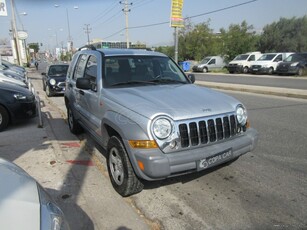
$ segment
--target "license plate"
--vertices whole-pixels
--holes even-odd
[[[229,160],[233,157],[233,152],[231,148],[224,151],[214,155],[201,160],[198,163],[198,170],[201,170],[209,168],[220,164]]]
[[[258,69],[253,69],[253,71],[258,71]]]

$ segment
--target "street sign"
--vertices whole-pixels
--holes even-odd
[[[183,0],[172,0],[171,13],[171,27],[184,27],[184,21],[182,16]]]
[[[7,16],[8,15],[7,12],[6,4],[5,0],[0,0],[0,16]]]

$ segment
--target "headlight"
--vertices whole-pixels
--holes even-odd
[[[13,95],[16,100],[26,100],[27,98],[27,96],[19,93],[17,93]]]
[[[57,82],[53,79],[50,79],[49,82],[51,85],[55,85],[56,83]]]
[[[39,194],[41,209],[41,230],[68,230],[70,229],[62,211],[61,210],[54,202],[51,198],[42,187],[38,184],[37,185]]]
[[[300,63],[298,62],[294,62],[296,63],[292,63],[291,66],[296,66]]]
[[[239,105],[238,107],[237,105],[236,111],[236,115],[238,123],[243,126],[246,124],[247,120],[247,112],[245,108],[241,105]]]
[[[171,121],[167,118],[163,117],[159,118],[158,118],[153,122],[152,127],[152,131],[155,136],[159,139],[165,139],[170,136],[170,135],[172,132],[172,125]]]

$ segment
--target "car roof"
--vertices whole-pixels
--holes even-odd
[[[154,56],[167,57],[167,55],[158,52],[141,49],[125,49],[109,48],[103,49],[95,49],[100,52],[105,56],[134,56],[132,55],[139,56]]]

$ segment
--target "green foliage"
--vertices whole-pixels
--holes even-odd
[[[275,22],[264,27],[263,33],[260,40],[260,46],[259,44],[260,51],[265,52],[302,52],[307,50],[307,16],[301,17],[303,18],[298,18],[294,17],[290,19],[282,18],[277,22]]]
[[[210,26],[210,21],[205,22],[194,25],[188,20],[185,21],[185,27],[179,31],[179,39],[178,60],[182,61],[185,60],[200,60],[206,56],[215,55],[220,55],[226,57],[226,60],[229,61],[239,54],[255,51],[268,52],[302,52],[307,50],[307,16],[299,18],[292,18],[290,19],[282,18],[277,22],[275,22],[264,27],[263,33],[261,35],[257,35],[252,25],[248,25],[246,21],[244,21],[240,24],[232,24],[226,29],[222,28],[219,33],[214,33]],[[166,47],[158,47],[156,50],[166,54],[172,57],[174,56],[174,46],[168,46]]]
[[[28,45],[29,49],[34,49],[34,52],[37,53],[38,53],[39,49],[39,43],[29,43]]]

